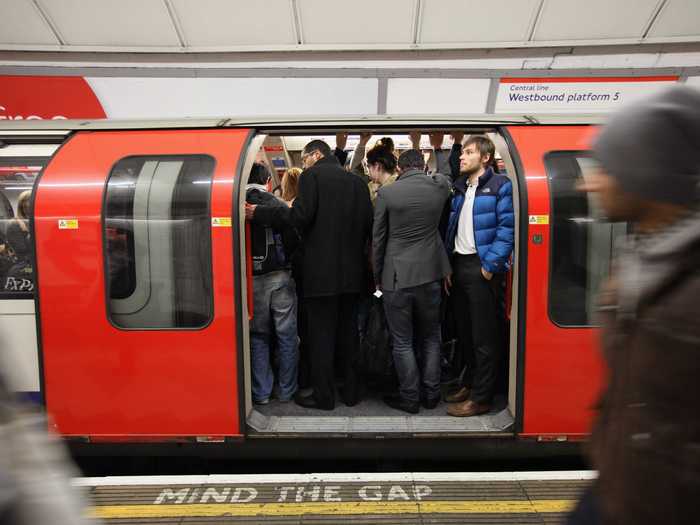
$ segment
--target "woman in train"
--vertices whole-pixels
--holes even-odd
[[[299,356],[298,371],[298,385],[300,389],[307,389],[310,385],[310,372],[309,353],[305,343],[306,342],[308,333],[306,319],[306,312],[303,299],[303,288],[302,284],[303,276],[301,270],[301,258],[303,238],[299,237],[299,244],[292,257],[292,275],[296,284],[297,302],[297,330],[299,338],[298,351]],[[297,196],[299,180],[302,170],[297,167],[292,167],[286,170],[280,183],[281,194],[280,197],[290,208]]]
[[[378,190],[382,187],[396,181],[398,177],[397,168],[397,159],[394,152],[394,145],[393,140],[389,137],[384,137],[376,142],[374,146],[367,152],[367,163],[370,180],[369,184],[370,196],[373,204],[375,202]]]
[[[298,189],[299,177],[303,171],[300,168],[292,167],[287,169],[281,181],[281,191],[282,189],[281,197],[290,208],[297,195]]]
[[[366,154],[367,165],[370,179],[368,184],[371,201],[374,206],[379,189],[396,181],[398,177],[398,162],[394,152],[395,148],[393,140],[387,136],[378,140]],[[379,327],[386,327],[386,321],[380,323],[370,322],[370,317],[379,316],[384,317],[383,308],[374,306],[377,310],[372,313],[373,305],[372,294],[376,289],[371,268],[371,261],[368,261],[368,273],[367,277],[368,287],[366,293],[361,295],[358,310],[358,328],[362,345],[367,337],[371,350],[376,353],[376,346],[381,334],[371,333],[370,326]],[[370,136],[364,135],[367,140]],[[368,259],[372,258],[368,254]]]

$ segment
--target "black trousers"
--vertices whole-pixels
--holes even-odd
[[[335,402],[334,360],[336,355],[340,358],[344,378],[343,399],[347,404],[355,404],[359,398],[359,379],[357,369],[357,359],[359,351],[358,330],[358,294],[345,294],[323,297],[305,297],[312,385],[314,390],[314,399],[319,406],[325,408],[334,408]]]
[[[466,370],[462,385],[471,388],[470,400],[482,404],[490,404],[493,399],[500,356],[501,340],[500,328],[502,324],[499,319],[499,307],[502,291],[503,274],[494,274],[492,280],[488,280],[481,274],[481,262],[478,254],[466,255],[455,254],[453,258],[453,284],[451,292],[457,331],[458,346],[463,353]]]

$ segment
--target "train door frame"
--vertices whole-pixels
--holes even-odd
[[[239,381],[239,398],[242,402],[240,416],[241,433],[246,434],[247,418],[253,406],[252,397],[252,375],[249,322],[252,315],[252,279],[249,266],[248,228],[245,217],[245,189],[251,169],[256,159],[257,154],[267,137],[267,133],[260,133],[252,128],[243,149],[239,161],[238,183],[234,185],[233,208],[239,214],[235,219],[238,226],[237,245],[233,247],[234,264],[238,265],[240,278],[236,279],[236,283],[240,288],[237,299],[240,305],[240,314],[237,321],[242,347],[239,353],[239,368],[242,372],[242,381]]]
[[[494,141],[497,152],[503,160],[513,186],[514,221],[515,225],[513,259],[515,263],[512,270],[511,307],[508,351],[509,357],[507,408],[514,422],[507,432],[480,434],[483,435],[515,438],[522,429],[524,376],[523,372],[524,360],[525,279],[520,276],[521,269],[526,267],[527,247],[522,235],[527,233],[527,219],[527,192],[520,157],[504,123],[482,124],[467,124],[458,128],[453,122],[442,124],[437,117],[428,128],[443,129],[452,128],[474,130],[487,135]],[[307,129],[303,126],[282,129],[254,130],[248,144],[245,159],[241,164],[240,183],[236,186],[234,200],[238,199],[239,243],[246,248],[245,203],[245,184],[258,152],[268,135],[295,134],[301,132],[311,134],[332,134],[343,126],[341,122],[329,122],[321,129]],[[243,338],[243,363],[244,379],[241,383],[246,388],[241,398],[245,400],[243,416],[244,434],[249,435],[247,422],[253,408],[251,388],[252,372],[250,361],[250,342],[248,322],[243,322],[241,333]],[[247,248],[238,252],[237,261],[241,269],[240,277],[241,289],[239,300],[247,306],[252,295],[252,281],[247,273]],[[372,129],[378,131],[382,128],[407,128],[406,123],[386,123]],[[248,319],[248,309],[240,319]],[[415,123],[420,126],[425,127],[425,123]],[[462,437],[471,435],[464,433]]]
[[[522,425],[522,402],[524,354],[524,343],[526,283],[521,274],[526,275],[527,261],[527,242],[523,242],[523,238],[527,239],[527,218],[528,202],[527,187],[525,183],[523,170],[517,150],[505,126],[498,126],[493,136],[495,145],[505,164],[507,173],[512,174],[511,178],[513,191],[512,195],[514,212],[514,244],[512,258],[513,262],[512,271],[509,338],[508,353],[509,358],[508,377],[508,405],[515,420],[514,429],[515,433],[520,432]]]

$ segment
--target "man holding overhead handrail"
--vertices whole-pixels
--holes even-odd
[[[344,364],[344,378],[343,399],[348,406],[356,405],[360,396],[356,359],[359,348],[357,324],[359,294],[367,288],[367,252],[372,220],[372,206],[367,185],[358,177],[350,176],[340,165],[326,142],[312,139],[302,150],[303,173],[299,177],[298,194],[291,207],[279,207],[246,205],[246,219],[280,228],[287,224],[294,226],[303,238],[302,273],[305,277],[303,283],[303,298],[306,306],[313,392],[311,396],[296,395],[295,402],[303,407],[331,410],[335,407],[334,358],[336,351]]]

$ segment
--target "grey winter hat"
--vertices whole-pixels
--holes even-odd
[[[602,164],[607,173],[616,178],[623,190],[648,200],[695,207],[699,202],[700,162],[700,90],[685,86],[675,86],[658,94],[627,106],[611,117],[609,123],[604,126],[594,145],[594,155]]]

